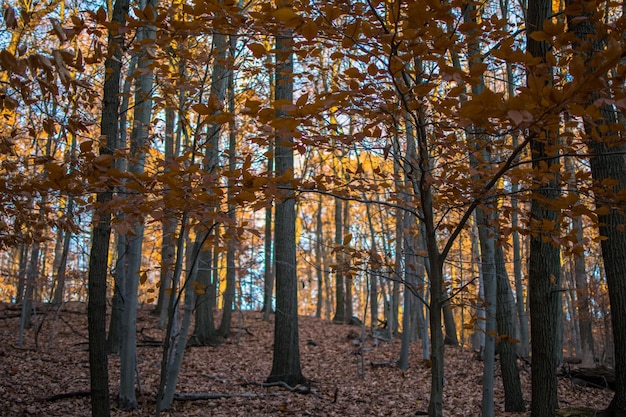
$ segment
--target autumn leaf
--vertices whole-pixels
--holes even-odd
[[[256,58],[260,58],[264,57],[267,53],[268,52],[264,45],[259,43],[249,43],[245,46],[254,54],[252,55]]]

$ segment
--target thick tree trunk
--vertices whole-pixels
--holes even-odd
[[[550,207],[550,202],[558,200],[560,191],[558,171],[552,169],[559,161],[553,149],[556,141],[556,132],[545,130],[532,132],[531,147],[532,167],[535,172],[543,176],[541,181],[532,191],[530,222],[529,289],[532,350],[532,400],[531,413],[532,417],[553,417],[558,406],[557,391],[557,339],[559,310],[561,270],[560,263],[560,250],[551,240],[560,234],[557,209]],[[528,85],[547,84],[552,84],[552,70],[545,61],[549,45],[531,38],[533,33],[542,30],[543,22],[552,15],[552,4],[550,0],[533,0],[528,3],[527,20],[527,50],[534,57],[539,58],[542,64],[528,70]],[[548,230],[547,225],[554,225]]]
[[[599,229],[600,235],[607,238],[601,242],[604,267],[609,294],[615,356],[614,354],[616,380],[614,397],[604,415],[611,417],[619,417],[626,416],[626,256],[626,223],[623,210],[624,200],[622,195],[626,189],[626,163],[624,155],[626,148],[623,144],[623,135],[611,128],[619,121],[615,109],[605,104],[600,109],[600,117],[594,120],[588,118],[584,120],[585,133],[588,139],[591,152],[590,162],[593,179],[597,186],[594,192],[597,207],[603,209],[598,215]],[[569,22],[581,45],[587,45],[591,48],[581,48],[585,56],[585,64],[592,72],[605,63],[599,55],[603,49],[603,41],[596,32],[595,24],[595,5],[572,1],[567,4],[574,4],[581,9],[581,16],[572,16]],[[590,104],[600,97],[598,90],[593,90],[589,99]],[[608,179],[616,180],[617,184],[612,187],[606,187],[604,181]],[[597,84],[598,88],[606,88],[603,74],[599,74],[601,78]]]
[[[274,333],[273,366],[267,382],[281,381],[291,386],[306,382],[301,372],[298,327],[298,314],[295,223],[296,223],[295,199],[292,182],[283,182],[279,185],[283,190],[283,194],[276,206],[274,254],[276,279],[276,309]],[[275,78],[276,82],[275,97],[276,101],[293,102],[293,59],[292,46],[293,38],[291,32],[283,29],[276,37],[276,61]],[[293,134],[285,124],[277,123],[276,136],[276,176],[280,177],[294,168],[293,147]],[[275,111],[278,119],[288,117],[286,111],[280,108]]]

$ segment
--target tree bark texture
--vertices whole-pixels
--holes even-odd
[[[495,249],[495,260],[497,287],[497,300],[496,311],[497,327],[499,338],[497,348],[500,358],[500,365],[505,397],[505,411],[510,412],[520,412],[525,411],[525,406],[517,362],[516,346],[511,339],[514,332],[513,320],[514,314],[514,303],[515,303],[506,268],[506,262],[502,245],[497,245]]]
[[[290,386],[305,383],[305,379],[301,372],[298,327],[298,314],[295,223],[296,223],[295,200],[291,182],[283,181],[278,185],[284,190],[276,207],[274,253],[276,281],[276,309],[274,331],[273,365],[267,382],[284,382]],[[282,29],[276,38],[276,61],[275,78],[276,82],[275,95],[276,101],[293,102],[293,76],[292,33]],[[293,136],[287,124],[280,123],[280,119],[288,117],[284,109],[277,109],[276,150],[275,157],[277,178],[293,171],[294,166],[293,149]]]
[[[623,134],[619,134],[613,127],[618,121],[616,110],[605,103],[600,109],[600,117],[595,120],[587,117],[584,121],[584,127],[592,155],[590,161],[592,176],[596,185],[595,197],[597,208],[604,208],[598,215],[599,229],[600,235],[606,237],[601,243],[604,267],[609,294],[614,345],[614,354],[616,382],[614,397],[604,415],[611,417],[626,417],[626,256],[626,221],[624,217],[624,192],[626,188],[626,147],[623,143]],[[579,41],[578,48],[584,54],[585,64],[591,74],[605,63],[601,55],[603,48],[603,41],[596,32],[595,5],[576,1],[569,1],[568,5],[580,6],[580,16],[572,16],[569,22]],[[591,81],[589,102],[593,103],[597,98],[603,98],[601,91],[607,90],[605,74],[593,74],[599,78]],[[608,179],[617,180],[614,186],[606,187],[602,182]]]
[[[106,210],[96,214],[90,254],[88,280],[88,322],[91,410],[93,417],[108,417],[110,413],[108,374],[108,361],[106,349],[106,282],[108,270],[108,259],[111,229],[110,224],[110,213]],[[106,139],[106,143],[100,145],[100,155],[112,155],[117,143],[118,131],[118,117],[122,54],[124,35],[117,32],[115,26],[109,29],[108,40],[108,57],[105,62],[105,75],[103,98],[103,107],[101,119],[101,135]],[[116,0],[113,8],[112,23],[120,26],[124,25],[129,7],[129,0]],[[96,201],[99,206],[106,204],[112,197],[111,189],[106,189],[97,195]]]
[[[553,237],[559,236],[558,219],[558,211],[550,206],[550,202],[559,198],[559,180],[557,172],[548,173],[550,168],[558,163],[558,156],[550,152],[556,139],[555,126],[549,126],[533,133],[534,136],[530,143],[533,170],[549,177],[532,189],[530,221],[529,290],[530,316],[531,322],[532,394],[531,417],[553,417],[558,406],[557,389],[557,334],[560,300],[560,249],[553,241]],[[527,50],[531,55],[540,59],[540,63],[528,71],[528,85],[536,85],[542,83],[548,85],[552,84],[552,68],[545,62],[549,46],[546,42],[534,40],[531,36],[533,32],[542,30],[543,22],[552,15],[552,3],[548,0],[532,0],[528,2],[527,21]]]

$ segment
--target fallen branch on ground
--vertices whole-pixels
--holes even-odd
[[[45,401],[52,402],[64,399],[75,398],[80,398],[92,396],[90,391],[75,391],[73,392],[58,394],[45,398]]]
[[[174,400],[179,401],[211,400],[212,399],[235,398],[235,397],[246,398],[250,398],[271,397],[280,396],[280,393],[259,394],[253,393],[183,393],[174,395]]]

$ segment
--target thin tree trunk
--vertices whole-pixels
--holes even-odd
[[[55,280],[56,282],[52,304],[60,304],[63,302],[63,298],[65,283],[68,256],[70,243],[72,234],[68,229],[63,235],[61,254],[56,270]],[[69,219],[73,218],[74,199],[70,196],[68,199],[66,210],[66,215]]]
[[[218,333],[224,337],[228,337],[230,332],[236,287],[236,275],[235,254],[238,244],[235,236],[231,236],[231,240],[227,243],[228,247],[226,257],[226,289],[224,295],[223,312],[222,319]],[[234,174],[236,167],[236,126],[232,122],[229,127],[229,151],[228,155],[229,172]],[[233,116],[235,111],[234,68],[231,64],[227,70],[228,86],[228,110]],[[232,177],[230,175],[227,194],[228,200],[228,216],[232,224],[236,224],[237,215],[236,206],[234,203],[234,189],[235,185]],[[233,54],[232,58],[234,61],[235,37],[231,35],[229,41],[231,50]]]
[[[349,271],[348,273],[344,274],[345,292],[345,317],[346,321],[350,322],[354,316],[353,307],[353,280],[352,275]],[[349,208],[350,206],[348,201],[343,201],[343,235],[345,236],[349,234],[349,229],[350,225],[349,218]],[[348,269],[350,260],[343,254],[342,258],[346,269]]]
[[[316,233],[315,252],[316,258],[315,262],[316,266],[317,288],[316,318],[322,318],[322,309],[324,302],[324,267],[325,269],[324,260],[323,224],[322,220],[323,198],[321,194],[318,197],[318,203],[316,217]]]
[[[366,204],[366,214],[370,231],[371,247],[371,256],[373,265],[372,270],[369,276],[370,282],[369,294],[370,298],[369,302],[370,306],[370,327],[372,331],[377,328],[379,319],[378,312],[379,308],[378,303],[378,280],[380,273],[380,268],[378,265],[377,257],[379,256],[376,241],[376,235],[374,230],[372,216],[370,212],[370,204]]]
[[[486,320],[486,327],[485,342],[483,356],[483,361],[484,367],[483,371],[482,410],[482,415],[486,417],[494,415],[494,397],[495,345],[495,336],[497,332],[496,320],[497,287],[496,276],[495,253],[495,244],[496,234],[491,221],[491,216],[487,215],[484,209],[476,208],[476,218],[478,226],[484,287],[484,297],[483,302]]]
[[[166,215],[161,222],[162,232],[161,255],[160,282],[157,304],[154,313],[159,316],[159,328],[165,328],[168,315],[167,308],[169,304],[170,289],[172,281],[173,270],[175,262],[175,247],[176,217],[173,215]],[[174,110],[170,108],[165,108],[165,129],[164,152],[165,174],[169,173],[174,156],[178,153],[175,150],[175,114]],[[168,202],[171,191],[165,191],[164,200]]]
[[[22,241],[20,244],[18,266],[18,274],[16,288],[15,302],[21,302],[24,293],[25,285],[25,280],[27,268],[28,260],[29,249],[30,249],[29,245]]]
[[[193,344],[212,345],[219,341],[214,323],[213,311],[216,301],[217,289],[219,285],[219,275],[217,269],[218,265],[215,258],[219,255],[211,246],[217,245],[218,235],[216,232],[212,241],[207,242],[200,250],[196,272],[198,287],[204,289],[204,293],[197,294],[195,327],[193,334]],[[221,106],[216,107],[216,103],[224,103],[226,99],[226,93],[228,77],[225,63],[227,56],[227,42],[226,35],[215,31],[212,38],[212,49],[215,53],[211,78],[211,84],[209,104],[214,108],[214,115],[223,112]],[[222,126],[218,124],[209,124],[207,133],[208,141],[205,152],[205,159],[204,170],[209,173],[215,173],[218,167],[218,160],[219,140]],[[203,234],[199,233],[196,238],[196,243]],[[212,206],[211,211],[216,209]]]
[[[106,283],[108,271],[108,259],[111,228],[110,223],[111,215],[107,209],[95,215],[89,264],[88,285],[88,321],[91,409],[93,417],[108,417],[110,413],[108,373],[108,361],[106,349]],[[100,146],[100,155],[113,155],[118,139],[118,124],[119,96],[124,35],[114,31],[112,26],[108,35],[108,56],[105,62],[106,75],[104,83],[103,106],[101,120],[101,134],[107,141]],[[111,22],[123,27],[129,7],[129,0],[115,0]],[[97,194],[96,201],[99,205],[104,205],[112,199],[112,190],[107,187],[104,191]]]
[[[335,270],[335,300],[336,304],[335,311],[334,322],[346,322],[347,320],[345,308],[345,289],[343,269],[344,269],[343,262],[344,262],[341,250],[335,250],[335,261],[336,265]],[[343,203],[341,199],[335,197],[335,238],[334,242],[336,246],[342,245],[343,241]]]
[[[525,411],[525,404],[522,392],[521,384],[517,362],[516,348],[511,339],[514,330],[513,321],[513,317],[514,311],[513,307],[514,299],[507,272],[504,251],[502,245],[497,245],[495,249],[495,257],[497,280],[497,303],[496,307],[497,329],[499,340],[497,348],[500,358],[500,365],[505,397],[505,411],[510,412],[521,412]]]
[[[122,325],[120,355],[120,384],[118,396],[118,404],[121,409],[132,410],[138,406],[135,390],[137,361],[136,342],[136,324],[138,293],[142,262],[142,249],[144,229],[143,216],[139,215],[134,221],[133,228],[133,236],[127,237],[128,243],[128,268],[122,292],[123,296],[124,309],[122,319]],[[135,87],[135,103],[133,123],[130,140],[130,150],[131,158],[128,163],[130,175],[143,176],[145,161],[145,147],[151,125],[153,73],[151,68],[152,60],[148,53],[144,51],[138,60],[138,71],[140,75],[136,78]],[[146,22],[145,26],[139,27],[137,36],[138,40],[147,46],[156,38],[156,28]],[[155,13],[158,0],[147,0],[141,8]]]
[[[31,315],[33,308],[35,287],[37,279],[39,260],[41,243],[39,241],[35,241],[32,246],[32,248],[26,274],[26,283],[22,303],[19,332],[18,341],[18,346],[22,348],[25,329],[31,328]]]

